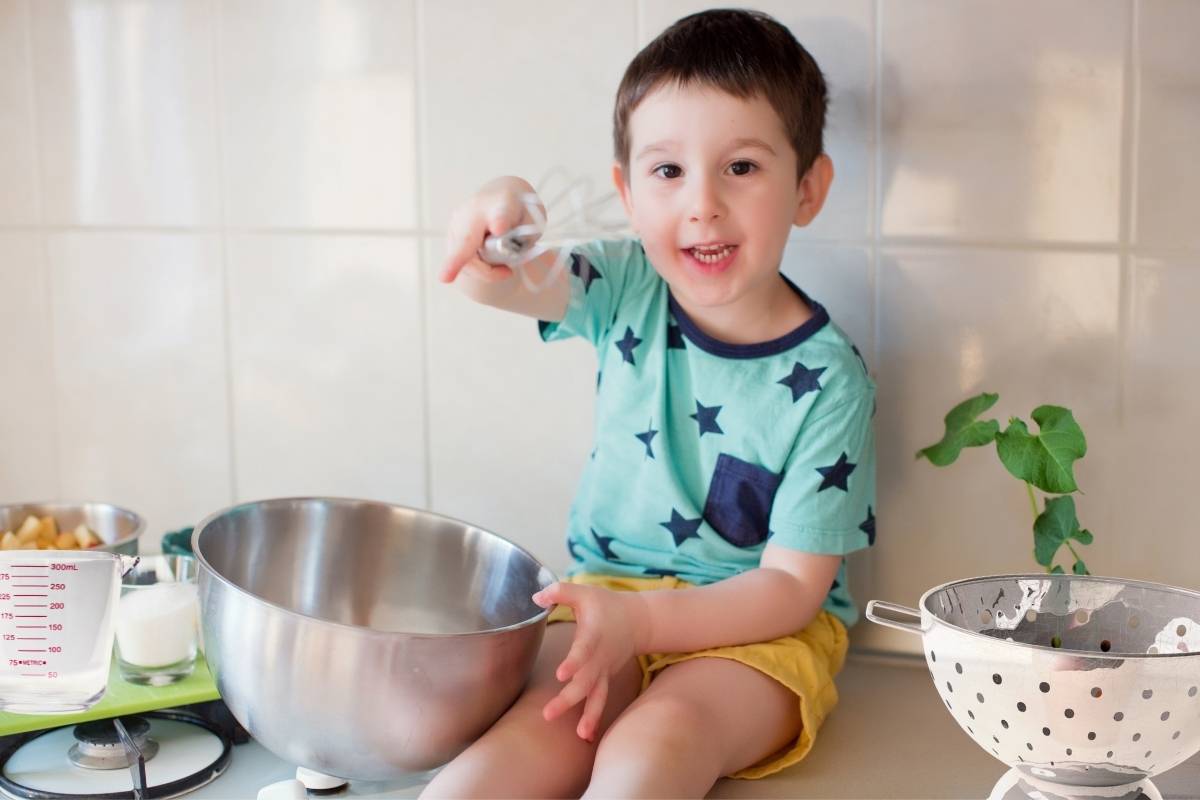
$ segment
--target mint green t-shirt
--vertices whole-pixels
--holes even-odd
[[[809,320],[781,338],[740,346],[719,341],[698,330],[648,261],[639,241],[595,241],[575,247],[570,260],[570,301],[563,321],[538,324],[546,342],[580,335],[595,346],[598,362],[594,444],[569,514],[567,544],[572,560],[567,574],[584,572],[643,577],[671,575],[700,586],[758,567],[766,542],[810,553],[844,555],[873,544],[875,535],[875,451],[873,427],[875,388],[857,348],[830,319],[826,310],[789,282],[815,312]],[[845,558],[822,606],[851,626],[859,612],[848,592]]]

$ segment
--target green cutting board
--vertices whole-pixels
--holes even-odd
[[[77,713],[32,715],[0,712],[0,736],[76,724],[91,720],[108,718],[218,699],[220,695],[203,656],[200,656],[192,674],[179,682],[164,687],[153,687],[130,684],[121,678],[115,659],[111,664],[106,693],[98,703],[86,711]]]

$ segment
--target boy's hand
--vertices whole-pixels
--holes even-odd
[[[607,697],[609,678],[639,652],[639,643],[645,640],[649,621],[644,600],[635,592],[620,592],[598,587],[558,582],[533,595],[533,601],[543,608],[559,603],[570,606],[575,613],[577,626],[571,648],[556,672],[557,679],[568,684],[542,709],[546,721],[552,720],[584,700],[583,713],[576,730],[580,738],[593,742]]]
[[[507,266],[490,264],[479,258],[478,251],[487,235],[500,235],[530,219],[523,202],[524,195],[535,194],[532,186],[522,179],[506,176],[490,181],[452,214],[448,228],[447,241],[447,255],[439,273],[440,280],[447,283],[453,282],[460,272],[466,271],[475,277],[488,282],[504,281],[513,276],[513,270]]]

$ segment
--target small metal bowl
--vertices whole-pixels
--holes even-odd
[[[70,532],[82,523],[99,536],[103,543],[91,549],[133,556],[138,554],[138,539],[146,528],[144,519],[136,513],[110,504],[94,502],[72,503],[43,502],[35,503],[0,505],[0,532],[11,530],[15,532],[29,515],[39,517],[50,516],[55,519],[60,531]]]

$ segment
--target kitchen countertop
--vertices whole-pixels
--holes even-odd
[[[827,721],[814,749],[803,763],[769,778],[757,781],[721,780],[709,796],[715,798],[805,798],[809,800],[983,800],[1007,769],[960,730],[944,707],[931,682],[922,659],[852,652],[838,680],[842,701]],[[253,743],[237,747],[228,773],[188,797],[203,800],[254,797],[259,787],[294,776],[294,770]],[[1165,800],[1200,800],[1200,755],[1154,779]],[[417,797],[425,780],[416,775],[411,781],[392,784],[354,784],[347,796],[403,798]]]

